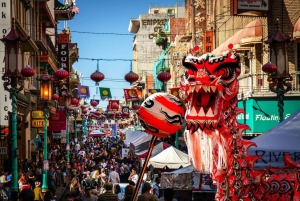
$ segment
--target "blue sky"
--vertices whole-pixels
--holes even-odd
[[[73,65],[74,69],[83,74],[83,77],[80,84],[90,86],[91,98],[100,99],[100,95],[96,93],[95,83],[90,80],[90,75],[97,69],[97,61],[87,60],[83,58],[96,59],[108,59],[113,61],[99,60],[99,70],[105,75],[105,79],[100,83],[100,87],[110,87],[113,99],[123,101],[123,88],[130,88],[130,84],[125,81],[124,77],[130,70],[130,61],[123,61],[118,59],[128,60],[132,59],[132,47],[134,34],[129,34],[128,29],[129,23],[131,18],[138,18],[140,14],[147,14],[149,7],[175,6],[177,1],[178,0],[112,0],[108,1],[102,0],[76,0],[76,4],[79,9],[79,14],[75,15],[74,19],[67,22],[67,27],[69,27],[71,31],[73,43],[78,43],[79,53],[79,60]],[[107,101],[100,101],[99,107],[106,108],[107,104]],[[58,28],[59,28],[58,33],[64,26],[64,22],[60,21]],[[183,5],[183,0],[178,1],[179,5]],[[79,33],[81,32],[88,32],[86,33]]]

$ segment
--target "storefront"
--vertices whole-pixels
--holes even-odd
[[[279,123],[278,101],[274,97],[270,98],[259,98],[255,97],[247,100],[239,100],[237,107],[245,110],[245,114],[239,114],[237,117],[239,123],[246,124],[250,126],[251,130],[246,130],[243,134],[247,136],[252,137],[256,136],[257,134],[261,134],[271,129]],[[285,97],[284,104],[284,119],[285,119],[295,112],[300,109],[300,101],[299,97]]]

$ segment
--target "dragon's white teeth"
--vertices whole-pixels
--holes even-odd
[[[213,92],[215,92],[217,88],[216,86],[211,86],[212,93]]]
[[[206,114],[207,117],[213,117],[214,116],[213,112],[211,108],[209,108],[208,112]]]
[[[209,92],[210,92],[210,86],[206,86],[206,91]]]
[[[198,111],[198,116],[205,116],[205,113],[203,107],[201,107],[199,113]]]
[[[224,97],[223,92],[220,91],[219,94],[223,99]]]
[[[191,115],[195,115],[195,117],[197,113],[195,107],[192,107],[190,114]]]
[[[201,90],[201,85],[196,85],[195,90],[196,88],[196,92],[199,92],[200,88]]]

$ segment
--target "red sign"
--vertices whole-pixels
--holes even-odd
[[[118,112],[118,109],[116,108],[113,109],[112,105],[114,104],[119,105],[119,100],[109,100],[108,107],[108,114],[114,114]]]
[[[139,100],[138,91],[135,89],[124,89],[124,96],[126,101],[130,101]]]
[[[66,130],[66,115],[64,110],[58,110],[57,109],[56,114],[54,114],[50,115],[49,120],[49,124],[48,131],[57,131]]]

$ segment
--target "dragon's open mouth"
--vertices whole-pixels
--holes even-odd
[[[193,132],[194,132],[200,128],[201,130],[208,129],[214,129],[218,126],[219,109],[221,98],[217,90],[217,86],[215,85],[210,86],[206,85],[195,84],[195,85],[190,86],[188,93],[191,95],[191,102],[189,112],[186,117],[187,123],[187,128]]]

